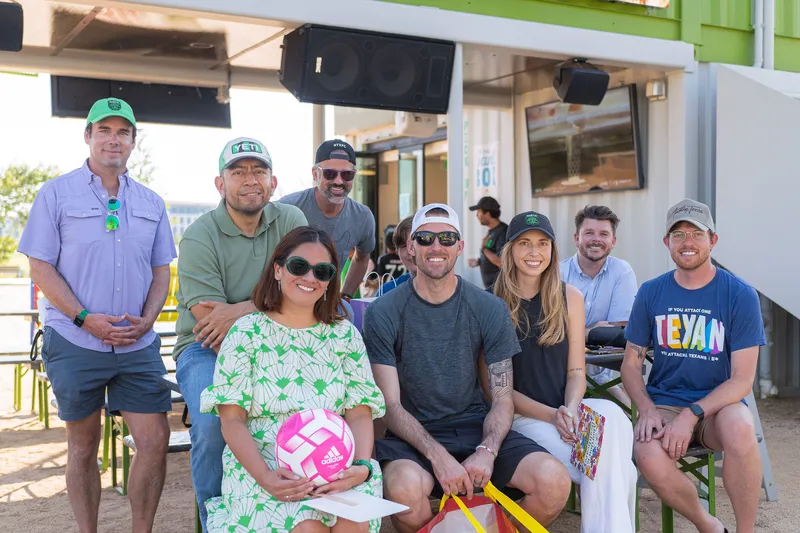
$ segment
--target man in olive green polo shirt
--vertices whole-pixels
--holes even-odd
[[[191,462],[192,476],[204,531],[207,527],[205,503],[209,498],[221,495],[222,455],[225,444],[218,416],[200,413],[200,393],[212,383],[217,351],[224,337],[237,319],[255,311],[250,297],[279,240],[293,229],[308,224],[303,214],[296,206],[269,202],[278,181],[272,173],[272,160],[265,146],[255,139],[238,138],[227,143],[219,159],[219,176],[214,179],[222,200],[216,209],[201,216],[187,229],[179,245],[178,272],[179,277],[177,335],[174,356],[177,360],[177,378],[192,420],[190,435],[192,445]]]

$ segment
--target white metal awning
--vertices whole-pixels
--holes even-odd
[[[282,90],[277,78],[281,55],[282,34],[306,23],[451,40],[473,48],[557,60],[582,56],[600,65],[625,67],[640,66],[661,70],[694,69],[694,46],[686,43],[595,31],[372,0],[302,0],[288,1],[236,0],[74,0],[70,2],[43,0],[19,0],[25,9],[24,47],[20,53],[0,52],[0,70],[36,72],[73,76],[213,87],[226,86],[272,90]]]
[[[795,282],[799,238],[796,229],[800,224],[797,200],[800,195],[797,158],[797,140],[800,135],[800,74],[752,68],[719,65],[717,69],[716,180],[716,223],[720,238],[712,254],[716,260],[796,317],[800,317],[800,285]]]

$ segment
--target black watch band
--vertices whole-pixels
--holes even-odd
[[[705,413],[704,412],[703,408],[699,405],[695,403],[694,403],[689,406],[690,411],[696,416],[697,416],[699,420],[697,421],[702,421],[704,418]]]

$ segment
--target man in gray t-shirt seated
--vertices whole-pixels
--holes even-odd
[[[351,298],[362,282],[367,272],[371,254],[376,245],[374,216],[368,207],[349,198],[357,172],[356,166],[357,160],[354,150],[347,142],[339,140],[330,140],[323,143],[318,147],[312,172],[314,180],[314,187],[282,197],[279,202],[297,206],[304,213],[309,224],[324,230],[333,238],[338,254],[338,270],[344,272],[345,264],[351,251],[355,250],[346,278],[342,282],[341,296],[347,301]]]
[[[475,488],[483,488],[490,481],[500,489],[514,489],[522,507],[542,524],[548,525],[564,508],[571,485],[566,469],[541,446],[510,429],[513,417],[513,375],[511,358],[521,351],[507,306],[501,300],[456,276],[453,269],[464,248],[456,213],[446,204],[429,204],[418,211],[413,219],[409,248],[418,268],[416,277],[369,305],[365,317],[363,333],[375,380],[385,396],[387,408],[383,421],[388,429],[386,437],[376,440],[376,456],[383,469],[385,497],[410,507],[409,511],[392,517],[397,533],[415,533],[433,518],[428,498],[432,494],[466,494],[470,499]],[[486,361],[492,400],[490,407],[484,400],[477,369],[482,354]]]

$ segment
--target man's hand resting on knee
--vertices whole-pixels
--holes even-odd
[[[434,470],[434,474],[446,495],[451,495],[466,494],[468,499],[471,499],[473,494],[473,487],[471,478],[466,468],[461,464],[451,455],[442,448],[431,460],[432,466]]]
[[[636,424],[634,428],[634,437],[639,442],[649,442],[654,438],[659,439],[663,434],[662,430],[665,424],[664,419],[654,406],[649,408],[640,410]]]
[[[476,487],[484,488],[491,478],[493,471],[495,457],[489,451],[483,448],[479,448],[462,463],[468,474],[471,480],[471,484]]]

